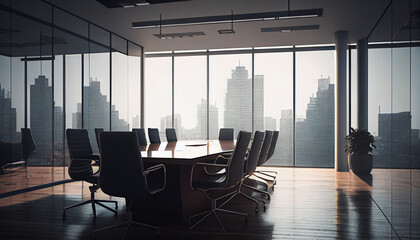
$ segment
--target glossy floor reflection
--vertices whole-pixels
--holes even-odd
[[[215,218],[211,217],[193,230],[189,231],[185,225],[159,225],[161,232],[160,239],[312,239],[391,239],[393,234],[391,227],[384,216],[371,197],[371,187],[352,173],[337,173],[332,169],[269,168],[278,172],[277,184],[271,192],[271,201],[267,201],[267,209],[264,213],[261,206],[256,214],[254,210],[254,203],[239,197],[226,205],[227,209],[248,213],[249,217],[248,223],[238,216],[221,215],[221,219],[228,233],[224,235],[219,227]],[[64,222],[61,217],[63,207],[89,197],[88,185],[80,182],[74,182],[0,199],[0,239],[92,239],[94,230],[126,220],[125,203],[123,199],[116,198],[119,202],[119,216],[115,217],[108,211],[98,207],[96,222],[93,222],[93,216],[90,206],[84,206],[68,212]],[[156,239],[154,230],[137,228],[130,234],[130,239]],[[124,236],[124,228],[96,234],[95,239],[118,239]],[[96,196],[101,199],[111,198],[100,192]],[[252,193],[253,197],[262,198],[260,194]]]

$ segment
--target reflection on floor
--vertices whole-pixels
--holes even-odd
[[[254,210],[254,204],[239,197],[226,205],[227,209],[248,213],[249,219],[247,223],[241,218],[236,216],[222,215],[221,219],[228,233],[224,236],[215,219],[211,217],[196,228],[190,231],[185,225],[160,225],[161,231],[160,239],[267,239],[313,239],[317,238],[374,239],[390,239],[392,235],[392,228],[378,207],[370,196],[372,189],[370,185],[351,173],[338,173],[331,169],[273,168],[269,168],[278,172],[277,184],[271,192],[271,201],[267,201],[267,209],[264,213],[261,206],[257,214]],[[95,222],[89,205],[70,210],[66,215],[66,221],[62,220],[62,207],[90,198],[88,184],[80,182],[73,182],[0,199],[0,239],[92,239],[94,230],[126,220],[125,207],[120,207],[118,217],[114,217],[112,213],[97,206],[97,217]],[[141,228],[135,228],[130,235],[130,239],[155,239],[157,234],[152,230]],[[96,239],[121,239],[124,234],[124,229],[118,229],[96,234]],[[119,206],[125,206],[124,199],[107,196],[99,191],[96,196],[100,199],[111,199],[119,201]],[[31,169],[31,173],[34,178],[42,178],[42,175]],[[5,185],[6,179],[5,175],[0,177],[1,185]],[[27,180],[27,185],[40,181],[48,180]],[[255,198],[263,198],[260,194],[252,193]],[[13,187],[26,185],[18,181]],[[44,173],[48,175],[52,169],[46,168]]]

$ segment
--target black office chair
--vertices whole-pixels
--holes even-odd
[[[111,211],[115,214],[117,214],[118,205],[117,201],[103,200],[98,200],[94,198],[94,194],[99,188],[98,184],[99,180],[100,173],[100,169],[94,173],[92,167],[92,160],[97,161],[99,160],[99,156],[93,154],[89,138],[87,129],[66,129],[66,135],[68,144],[68,148],[70,156],[70,164],[68,168],[68,172],[70,177],[74,180],[86,181],[92,184],[89,188],[91,195],[91,199],[63,208],[63,219],[65,218],[65,214],[66,210],[79,206],[87,204],[91,204],[94,215],[94,218],[96,218],[96,211],[95,204],[99,205]],[[103,202],[110,203],[115,203],[115,210],[103,204]]]
[[[232,128],[220,128],[219,132],[219,136],[218,140],[222,140],[233,141],[234,139],[234,129]]]
[[[34,140],[32,136],[31,129],[29,128],[21,128],[21,134],[22,152],[23,156],[22,159],[24,162],[25,171],[26,173],[26,177],[28,176],[27,163],[31,155],[37,150]]]
[[[271,131],[265,131],[265,136],[260,155],[258,161],[257,166],[260,166],[266,161],[268,153],[271,143],[273,135],[273,132]],[[248,188],[252,189],[265,195],[266,195],[269,200],[270,200],[270,194],[266,191],[268,189],[268,185],[266,181],[266,179],[262,178],[259,176],[255,174],[256,172],[254,171],[253,177],[254,176],[259,178],[264,181],[260,182],[263,184],[264,184],[265,189],[267,189],[265,191],[255,187],[245,184],[246,183],[242,184],[242,185]]]
[[[138,135],[134,132],[105,132],[100,135],[101,155],[101,173],[99,183],[103,192],[109,195],[126,198],[128,202],[127,210],[129,215],[127,222],[121,223],[95,231],[96,232],[128,225],[124,239],[127,239],[131,226],[135,224],[157,229],[159,236],[159,229],[153,226],[137,222],[132,220],[132,204],[134,200],[142,199],[159,192],[165,188],[166,182],[166,170],[165,166],[161,164],[153,166],[145,170],[143,164],[141,153],[139,148]],[[150,181],[149,176],[153,178],[153,174],[159,173],[155,171],[161,171],[163,175],[162,187],[155,189],[150,189]]]
[[[279,131],[274,131],[273,134],[272,139],[268,153],[265,161],[263,164],[269,160],[274,154],[275,148],[276,148],[276,144],[278,139]],[[259,171],[255,171],[255,172],[263,175],[267,177],[268,177],[267,181],[272,181],[274,186],[276,183],[275,178],[276,180],[277,172],[275,171],[271,171],[267,170],[261,171],[263,170],[257,170]]]
[[[254,137],[252,141],[252,145],[248,153],[246,160],[246,165],[244,173],[244,177],[241,181],[239,185],[238,189],[234,195],[232,196],[222,204],[218,207],[221,207],[231,200],[233,198],[238,195],[242,195],[243,196],[247,199],[252,201],[256,203],[256,207],[255,210],[257,213],[258,209],[258,203],[261,202],[263,203],[263,207],[264,211],[266,210],[265,201],[263,200],[258,200],[248,195],[242,191],[242,184],[243,186],[245,180],[252,176],[257,166],[263,143],[265,135],[265,132],[261,132],[257,131],[256,133],[255,131]]]
[[[247,220],[247,214],[231,211],[217,207],[217,200],[224,198],[236,193],[235,190],[222,196],[216,197],[217,190],[232,188],[238,185],[241,181],[243,177],[244,161],[248,145],[251,137],[251,132],[239,132],[237,142],[234,151],[229,160],[226,164],[202,163],[200,162],[195,164],[192,169],[191,176],[191,185],[193,189],[202,191],[207,198],[211,201],[211,209],[207,211],[189,217],[189,219],[191,224],[191,219],[202,215],[206,215],[189,228],[192,229],[213,213],[218,221],[225,234],[226,232],[216,212],[227,213],[244,216]],[[207,169],[213,167],[219,168],[222,167],[226,170],[221,174],[209,174]]]
[[[147,146],[147,142],[144,128],[133,128],[132,131],[137,133],[138,139],[140,146]]]
[[[104,130],[103,128],[95,128],[94,131],[95,129],[95,133],[97,144],[99,151],[100,151],[99,136]]]
[[[161,143],[160,137],[159,134],[159,130],[156,128],[148,128],[148,130],[149,140],[151,144],[157,143]]]
[[[166,128],[166,132],[167,142],[177,142],[177,138],[175,129],[173,128]]]

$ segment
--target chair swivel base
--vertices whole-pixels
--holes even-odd
[[[96,218],[96,209],[95,204],[96,204],[112,212],[116,215],[118,214],[117,209],[118,211],[118,203],[117,201],[107,200],[99,200],[92,198],[91,199],[75,204],[68,206],[63,209],[63,213],[62,215],[64,221],[65,217],[65,214],[66,210],[76,207],[88,204],[90,204],[92,205],[92,209],[94,214],[94,218]],[[115,210],[103,204],[104,203],[115,203]]]
[[[128,221],[116,224],[111,226],[105,227],[101,229],[95,230],[94,234],[96,234],[98,232],[114,229],[116,228],[127,227],[127,229],[125,233],[124,239],[128,239],[131,227],[136,226],[141,226],[151,228],[157,230],[157,237],[161,236],[160,235],[160,231],[159,228],[154,226],[132,220],[132,212],[129,212],[128,215]]]
[[[247,223],[248,219],[248,215],[247,214],[233,211],[219,208],[216,205],[216,200],[218,199],[211,199],[211,209],[204,212],[199,213],[191,216],[189,217],[189,221],[191,224],[191,219],[202,215],[206,215],[199,220],[193,225],[188,229],[191,230],[198,225],[208,217],[212,214],[214,214],[220,226],[225,234],[226,234],[226,231],[218,215],[217,216],[217,212],[226,213],[235,215],[244,216]]]

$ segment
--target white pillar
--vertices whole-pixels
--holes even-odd
[[[357,127],[360,129],[368,129],[368,43],[367,39],[360,39],[357,44],[357,77],[358,75],[357,84],[357,114],[357,118],[358,122]]]
[[[345,142],[345,138],[347,134],[347,83],[347,59],[348,39],[348,35],[347,31],[339,31],[335,33],[336,62],[336,69],[335,112],[335,167],[336,171],[348,171],[347,154],[344,150]]]

